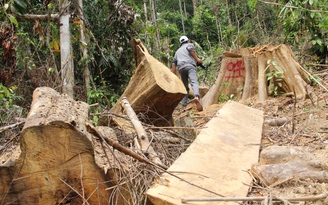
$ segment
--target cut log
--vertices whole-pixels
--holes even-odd
[[[258,161],[259,152],[263,122],[263,112],[232,101],[225,104],[217,113],[215,117],[211,119],[201,131],[195,140],[179,158],[168,168],[168,172],[173,173],[178,173],[180,178],[177,178],[167,173],[162,174],[160,177],[147,192],[147,196],[152,205],[165,205],[182,204],[181,200],[185,198],[198,197],[246,196],[249,190],[249,185],[252,181],[252,177],[245,171]],[[193,182],[191,184],[185,182]]]
[[[145,117],[140,119],[141,121],[158,126],[162,126],[173,125],[172,120],[172,114],[177,105],[186,94],[186,90],[181,80],[176,75],[171,72],[169,68],[150,55],[140,40],[133,39],[131,44],[136,58],[136,68],[132,77],[131,78],[129,83],[121,97],[115,105],[109,111],[119,115],[123,114],[120,102],[122,101],[123,97],[127,98],[137,115],[141,113]],[[100,124],[101,125],[107,125],[109,120],[106,118],[102,118]],[[120,123],[120,119],[114,118],[114,122],[124,127],[125,123]]]
[[[33,101],[22,132],[20,144],[21,153],[17,161],[5,167],[0,167],[0,201],[4,204],[65,204],[70,202],[70,204],[108,204],[109,197],[112,192],[104,190],[111,186],[108,182],[110,179],[99,166],[95,163],[93,145],[91,136],[87,131],[85,123],[88,119],[89,104],[81,102],[77,102],[64,95],[59,95],[54,89],[43,87],[35,90],[33,96]]]
[[[225,56],[222,61],[221,66],[217,79],[202,100],[203,107],[206,108],[222,99],[219,98],[228,99],[244,102],[250,98],[259,102],[262,103],[271,95],[278,95],[295,91],[297,99],[305,99],[306,95],[306,86],[310,83],[308,79],[309,73],[304,70],[296,60],[294,55],[289,47],[283,44],[276,46],[268,45],[252,48],[235,50],[230,52],[224,52]]]

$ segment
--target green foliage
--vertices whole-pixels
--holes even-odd
[[[196,13],[192,19],[193,28],[191,33],[191,37],[193,40],[193,38],[197,40],[201,45],[203,47],[209,49],[213,46],[217,44],[219,39],[218,38],[218,31],[216,25],[216,20],[214,15],[210,9],[204,6],[199,6]],[[211,41],[207,40],[211,38]]]
[[[107,89],[118,95],[122,93],[129,80],[134,68],[134,58],[130,43],[131,38],[135,35],[136,31],[133,24],[130,24],[121,18],[111,1],[101,0],[93,1],[95,0],[86,0],[84,3],[84,9],[86,20],[86,35],[88,31],[92,31],[92,36],[95,36],[87,46],[89,58],[79,63],[88,63],[92,76],[101,76],[96,82],[97,87],[105,82],[111,82],[106,85]],[[128,1],[133,5],[141,6],[140,2],[134,2]],[[135,23],[139,25],[138,29],[142,29],[139,21]]]
[[[257,0],[247,0],[247,5],[252,12],[255,12],[256,10],[257,2],[258,4]]]
[[[316,85],[320,83],[321,83],[321,81],[320,77],[316,74],[315,74],[311,76],[309,74],[308,79],[309,80],[311,85]]]
[[[0,107],[9,108],[15,105],[14,102],[17,101],[24,99],[20,96],[17,96],[14,91],[18,88],[15,86],[11,86],[13,87],[8,88],[1,83],[0,84]]]
[[[9,116],[13,114],[18,116],[18,115],[22,113],[22,109],[20,106],[16,105],[17,102],[23,99],[24,98],[15,94],[15,90],[18,88],[15,86],[13,86],[9,88],[0,83],[0,116],[1,116],[0,120],[2,121],[6,121]]]
[[[222,93],[221,93],[218,99],[218,103],[222,103],[226,102],[230,100],[235,100],[235,97],[232,93],[230,96],[226,94]]]
[[[289,7],[282,7],[279,13],[279,21],[282,22],[284,34],[286,39],[287,43],[299,45],[301,47],[310,40],[312,44],[310,51],[321,58],[320,62],[324,62],[325,55],[328,51],[328,44],[323,42],[327,42],[327,35],[325,34],[328,30],[328,17],[327,13],[328,9],[326,0],[305,0],[307,1],[290,0],[288,4]]]
[[[267,72],[266,75],[267,81],[270,81],[269,92],[270,95],[276,96],[280,94],[280,90],[282,87],[282,82],[284,78],[284,72],[282,68],[278,66],[276,61],[274,61],[268,60],[267,63],[268,64],[264,71],[266,71],[271,67],[273,67],[270,72]]]
[[[88,99],[87,102],[89,104],[99,103],[100,104],[106,105],[105,96],[104,90],[100,88],[98,89],[94,89],[90,90],[87,94]]]
[[[114,91],[110,90],[105,90],[102,88],[99,88],[95,89],[90,89],[90,90],[87,94],[87,103],[89,104],[93,104],[97,103],[102,107],[106,107],[106,105],[110,106],[110,107],[115,105],[115,104],[119,98],[119,94],[118,96]],[[107,102],[107,99],[109,101]],[[109,100],[108,98],[109,95]]]

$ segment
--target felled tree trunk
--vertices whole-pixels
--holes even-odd
[[[110,113],[121,115],[123,114],[122,108],[120,103],[124,97],[127,98],[137,115],[142,113],[143,117],[141,121],[158,126],[163,126],[172,125],[172,113],[180,101],[186,94],[186,90],[183,84],[179,78],[171,72],[169,68],[150,55],[140,40],[133,39],[131,43],[135,55],[136,67],[134,74],[131,78],[129,83],[121,97],[115,105],[110,109]],[[107,125],[109,120],[105,118],[102,118],[100,123],[103,125]],[[120,118],[114,118],[113,120],[120,125]]]
[[[291,92],[295,92],[297,99],[305,99],[306,95],[306,87],[308,83],[308,75],[296,60],[294,55],[289,47],[283,44],[282,45],[274,46],[269,45],[265,46],[252,48],[235,50],[231,52],[226,52],[221,64],[221,67],[215,83],[210,89],[208,93],[202,99],[204,109],[205,108],[221,100],[223,101],[229,99],[239,101],[245,101],[250,98],[255,96],[255,100],[262,103],[267,99],[269,95],[277,95]]]
[[[0,201],[4,204],[68,204],[108,204],[109,197],[111,193],[105,189],[111,186],[107,183],[108,179],[103,170],[95,163],[93,146],[91,137],[87,132],[85,125],[85,121],[87,121],[89,108],[88,104],[81,102],[77,102],[70,98],[64,95],[60,95],[51,88],[42,87],[35,90],[33,96],[33,102],[21,135],[20,147],[21,153],[17,161],[4,167],[0,167]]]

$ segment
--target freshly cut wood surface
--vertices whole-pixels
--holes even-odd
[[[42,87],[35,90],[33,96],[33,102],[21,135],[20,147],[21,153],[17,161],[10,166],[0,168],[0,181],[1,185],[0,194],[0,200],[5,204],[43,204],[64,204],[70,201],[70,204],[107,204],[111,193],[104,190],[111,185],[105,183],[107,180],[103,170],[95,164],[93,147],[90,135],[87,132],[85,125],[88,115],[89,108],[88,104],[81,102],[77,102],[67,96],[58,94],[56,91],[50,88]]]
[[[252,181],[252,176],[246,172],[253,164],[258,162],[259,150],[260,146],[263,122],[263,111],[248,107],[232,101],[227,103],[218,111],[217,115],[210,120],[201,131],[189,148],[169,167],[168,171],[184,179],[184,181],[166,173],[162,174],[153,186],[147,191],[147,195],[151,202],[156,205],[164,205],[182,204],[180,199],[210,197],[228,196],[247,196],[249,187]],[[208,202],[205,204],[217,204],[217,202]],[[221,204],[231,204],[228,201]]]
[[[121,97],[115,105],[110,110],[111,113],[122,114],[122,108],[120,104],[123,97],[127,98],[136,113],[143,113],[146,119],[140,119],[149,124],[162,125],[172,125],[172,114],[174,110],[186,93],[186,90],[181,80],[176,75],[172,73],[170,69],[149,54],[147,50],[140,40],[132,40],[132,47],[134,51],[137,65],[133,75],[131,78],[129,83]],[[124,120],[115,118],[114,121],[119,124],[122,124],[122,127],[125,126]],[[104,118],[100,124],[106,124],[109,122]]]

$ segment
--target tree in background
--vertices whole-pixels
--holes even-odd
[[[174,53],[179,46],[178,37],[185,34],[195,41],[204,59],[210,59],[214,64],[208,72],[215,78],[223,51],[235,48],[248,47],[271,43],[285,43],[293,46],[295,52],[303,62],[324,63],[327,55],[327,8],[325,0],[290,1],[280,0],[274,2],[254,0],[249,0],[244,2],[235,0],[170,0],[166,1],[154,0],[132,0],[118,1],[96,0],[85,0],[82,7],[78,0],[71,0],[67,9],[70,14],[69,20],[71,55],[74,66],[74,76],[73,89],[75,98],[93,103],[97,102],[104,106],[111,106],[124,90],[134,68],[133,56],[130,44],[131,38],[141,38],[150,53],[169,67]],[[1,70],[9,84],[15,84],[19,88],[15,91],[31,96],[31,90],[39,86],[47,86],[59,89],[63,81],[60,77],[62,73],[60,57],[61,42],[58,21],[53,19],[59,18],[59,1],[46,1],[42,2],[29,0],[8,0],[0,3],[3,8],[0,15],[2,21],[1,28],[2,33],[7,35],[2,53],[3,59]],[[200,71],[201,79],[210,83],[207,73]],[[38,17],[35,21],[28,13]],[[14,77],[22,78],[13,82]],[[30,98],[25,98],[26,102],[30,102]],[[19,17],[13,14],[20,13]]]

